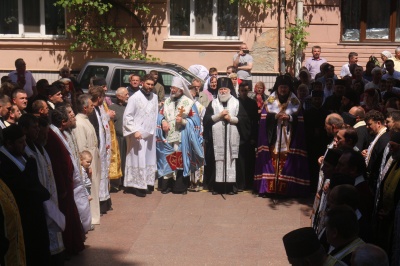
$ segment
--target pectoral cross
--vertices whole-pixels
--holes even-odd
[[[182,117],[183,114],[185,110],[186,109],[182,106],[178,108],[179,113],[178,113],[177,117],[178,116]]]

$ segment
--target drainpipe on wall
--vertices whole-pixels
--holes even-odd
[[[296,51],[295,66],[294,73],[296,77],[299,75],[299,71],[301,67],[302,63],[301,60],[303,51],[299,49]],[[297,2],[297,16],[296,14],[297,19],[303,21],[303,0],[296,0]]]
[[[278,19],[279,26],[278,24],[279,30],[279,50],[280,66],[279,71],[282,75],[286,73],[286,54],[285,43],[286,15],[286,0],[279,0],[279,21]]]

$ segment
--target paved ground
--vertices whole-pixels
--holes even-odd
[[[95,230],[89,233],[86,243],[86,250],[66,263],[67,266],[112,265],[223,265],[288,265],[282,242],[282,236],[289,231],[309,224],[309,219],[311,200],[279,200],[276,205],[269,199],[258,198],[249,193],[243,193],[232,196],[226,195],[226,201],[220,195],[215,196],[205,192],[190,193],[186,196],[170,194],[164,195],[159,192],[155,192],[145,198],[139,198],[133,195],[120,192],[112,194],[113,206],[114,210],[103,216],[100,225],[96,226]]]

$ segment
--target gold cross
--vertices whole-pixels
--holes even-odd
[[[177,116],[182,116],[183,112],[184,114],[185,108],[182,106],[178,108],[179,112]]]

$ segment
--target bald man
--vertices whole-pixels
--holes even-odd
[[[364,122],[365,117],[365,113],[364,109],[360,106],[354,106],[349,110],[349,114],[355,116],[356,120],[356,124],[352,127],[356,130],[358,136],[358,140],[356,146],[359,150],[362,150],[367,149],[372,139],[371,135],[368,132],[365,121]]]

